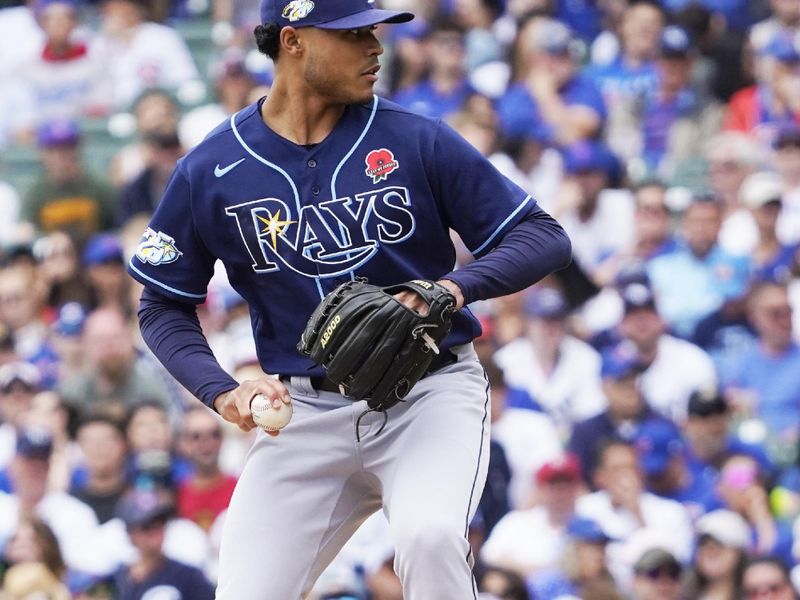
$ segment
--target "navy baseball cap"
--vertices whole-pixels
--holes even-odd
[[[83,262],[85,266],[92,266],[112,262],[124,264],[123,250],[122,246],[116,235],[107,233],[102,233],[94,236],[88,241],[83,254]]]
[[[648,475],[657,475],[663,473],[667,468],[672,458],[682,454],[685,449],[685,443],[678,429],[672,422],[661,419],[651,419],[641,424],[636,434],[634,444],[638,452],[643,471]]]
[[[654,293],[649,285],[643,283],[633,282],[626,285],[620,290],[620,294],[623,300],[624,306],[624,311],[626,314],[636,310],[648,310],[657,312]]]
[[[48,121],[39,126],[36,133],[36,140],[39,147],[46,148],[64,146],[75,146],[80,140],[81,136],[79,127],[76,121],[65,119]]]
[[[710,390],[697,390],[690,395],[687,406],[688,416],[704,417],[724,414],[728,412],[728,402],[719,390],[712,389]]]
[[[582,173],[595,170],[604,172],[611,178],[618,169],[617,159],[608,147],[600,142],[583,140],[566,147],[563,151],[564,169],[571,174]]]
[[[123,521],[127,528],[137,528],[159,519],[167,519],[173,512],[173,505],[161,494],[155,491],[138,490],[127,494],[120,499],[115,508],[115,516]]]
[[[83,306],[79,302],[72,301],[66,303],[59,308],[58,314],[53,326],[54,331],[60,335],[68,337],[73,337],[81,334],[86,317],[86,312]]]
[[[32,427],[22,430],[17,434],[16,445],[16,454],[26,458],[46,460],[50,458],[53,450],[53,442],[52,437],[46,429]]]
[[[762,50],[762,54],[772,57],[782,63],[793,64],[800,62],[800,53],[793,39],[782,34],[776,34]]]
[[[556,319],[561,319],[567,316],[569,312],[569,307],[563,296],[558,290],[551,288],[542,288],[533,291],[527,299],[525,303],[525,311],[527,315],[538,318],[551,320]]]
[[[671,25],[663,29],[660,43],[661,55],[666,58],[684,58],[691,54],[693,48],[691,39],[685,29],[679,26]]]
[[[591,519],[583,517],[575,516],[568,523],[566,529],[566,534],[571,538],[587,542],[602,543],[606,543],[615,539],[608,535],[600,526],[597,522]]]
[[[362,28],[382,23],[403,23],[414,19],[414,14],[407,12],[386,10],[376,8],[374,0],[262,0],[260,14],[262,23],[277,23],[280,28],[291,26],[296,28],[312,26],[323,29],[341,30]]]
[[[618,345],[612,349],[604,352],[601,357],[601,378],[606,379],[621,380],[632,376],[639,375],[643,369],[638,356],[635,351],[623,343]]]

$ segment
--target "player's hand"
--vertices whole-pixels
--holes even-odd
[[[253,420],[250,407],[252,399],[260,393],[271,400],[273,407],[278,408],[282,403],[291,404],[291,397],[285,385],[277,379],[266,376],[255,380],[248,380],[243,382],[236,388],[217,397],[214,402],[214,406],[217,411],[225,420],[238,426],[241,430],[248,432],[257,426]],[[279,431],[265,431],[268,435],[277,436]]]
[[[424,301],[422,297],[415,292],[411,291],[404,291],[394,295],[394,298],[410,309],[415,311],[423,316],[427,315],[429,309],[428,304]],[[463,293],[458,285],[449,280],[438,280],[437,283],[443,286],[455,296],[456,300],[456,310],[460,309],[464,303]]]

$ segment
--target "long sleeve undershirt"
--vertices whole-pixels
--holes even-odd
[[[551,273],[568,265],[571,258],[571,247],[568,237],[558,223],[544,211],[538,208],[508,232],[494,249],[479,259],[442,277],[459,285],[467,304],[479,300],[506,295],[525,288]],[[195,306],[167,298],[145,287],[138,312],[142,335],[148,346],[172,375],[194,395],[211,408],[215,399],[221,394],[237,387],[237,383],[217,362],[201,329]]]

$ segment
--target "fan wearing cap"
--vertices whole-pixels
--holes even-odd
[[[0,493],[0,514],[5,515],[0,525],[0,540],[7,541],[17,528],[20,514],[34,513],[51,528],[57,539],[66,564],[69,568],[90,573],[99,573],[98,568],[103,550],[94,542],[98,523],[92,508],[64,492],[50,489],[49,482],[54,445],[53,438],[45,428],[30,426],[22,429],[18,432],[14,456],[8,468],[8,476],[13,493]]]
[[[576,498],[581,490],[580,466],[576,455],[566,454],[542,465],[535,473],[536,493],[536,504],[530,508],[513,510],[505,515],[494,528],[481,549],[481,557],[487,564],[511,569],[524,576],[544,568],[554,568],[559,561],[566,537],[566,527],[573,515]]]
[[[754,72],[757,84],[737,91],[730,99],[725,120],[723,125],[724,129],[756,133],[766,141],[771,142],[778,127],[789,125],[797,125],[800,118],[800,94],[798,94],[798,83],[800,79],[797,68],[800,63],[800,50],[796,47],[793,35],[782,32],[778,32],[754,54]]]
[[[35,365],[25,362],[13,361],[0,366],[0,417],[2,421],[0,425],[0,468],[5,468],[14,456],[17,436],[19,431],[24,428],[26,421],[32,409],[34,396],[41,390],[41,373]]]
[[[750,174],[744,181],[739,192],[741,204],[748,210],[757,231],[757,241],[751,252],[754,270],[752,277],[755,281],[765,280],[780,281],[788,281],[796,271],[800,261],[800,248],[797,243],[785,244],[779,237],[778,224],[783,205],[783,197],[787,187],[779,174],[766,171]]]
[[[597,414],[602,410],[605,404],[599,380],[600,358],[596,351],[587,344],[568,332],[567,320],[571,311],[563,293],[555,288],[542,287],[530,291],[525,298],[523,308],[526,319],[525,334],[502,347],[495,353],[494,360],[504,373],[506,382],[510,387],[526,392],[528,397],[523,400],[519,397],[512,405],[521,408],[530,408],[534,406],[548,415],[560,431],[568,432],[574,423]]]
[[[622,600],[622,595],[607,567],[606,553],[607,545],[615,540],[608,536],[600,525],[591,519],[575,516],[567,523],[565,544],[561,552],[561,559],[556,569],[546,569],[537,572],[528,577],[528,588],[533,599],[587,598],[609,600]]]
[[[568,446],[580,459],[584,479],[589,487],[594,488],[593,474],[597,464],[600,449],[610,438],[631,441],[640,423],[656,416],[643,395],[640,384],[641,380],[642,366],[636,354],[626,345],[622,345],[603,353],[601,366],[602,388],[608,407],[599,414],[576,423],[569,438]]]
[[[516,77],[505,94],[498,100],[498,111],[505,130],[511,133],[531,128],[534,123],[543,129],[549,142],[557,146],[571,144],[581,140],[593,138],[602,127],[606,117],[606,109],[602,96],[593,81],[580,73],[580,42],[569,28],[561,22],[546,16],[536,16],[527,19],[521,26],[518,36],[518,46],[515,62]]]
[[[751,546],[752,533],[746,521],[737,513],[719,508],[706,514],[697,520],[695,528],[697,533],[697,546],[692,566],[687,578],[690,597],[715,598],[721,600],[737,600],[741,574]]]
[[[15,115],[16,125],[28,124],[35,134],[35,127],[42,119],[65,118],[79,119],[84,116],[106,116],[110,108],[110,87],[104,76],[104,58],[88,51],[88,43],[91,39],[89,29],[82,21],[79,3],[74,0],[36,0],[30,4],[37,22],[43,30],[45,37],[43,45],[38,54],[16,66],[15,76],[22,86],[19,110]]]
[[[677,558],[668,550],[661,548],[651,548],[644,551],[635,562],[633,569],[634,575],[632,583],[631,600],[680,600],[682,596],[682,586],[683,566]]]
[[[119,569],[113,576],[118,598],[147,598],[148,590],[157,590],[151,595],[197,600],[211,600],[215,597],[213,588],[201,570],[168,557],[163,549],[167,524],[174,511],[172,504],[156,492],[138,490],[129,493],[120,500],[116,509],[116,515],[124,524],[131,542],[138,554],[134,562]]]
[[[428,76],[409,88],[399,90],[391,99],[397,103],[425,116],[440,118],[451,116],[463,107],[467,99],[474,91],[467,78],[465,58],[465,31],[456,21],[443,19],[431,23],[423,40],[423,50],[427,56]]]
[[[713,362],[708,354],[696,345],[670,334],[666,324],[660,313],[654,292],[646,278],[642,281],[632,281],[620,287],[619,293],[623,302],[623,316],[615,329],[621,339],[620,344],[628,345],[637,357],[642,368],[641,388],[652,409],[666,418],[682,422],[686,414],[686,405],[691,394],[696,389],[714,387],[718,381]]]
[[[687,464],[693,477],[713,481],[719,476],[719,468],[728,457],[739,454],[752,457],[764,473],[771,475],[775,473],[775,466],[763,444],[745,442],[732,430],[733,410],[722,392],[715,389],[701,389],[693,393],[688,401],[687,418],[682,429],[683,437],[687,446]]]
[[[657,85],[645,92],[639,117],[639,125],[642,141],[642,156],[648,173],[663,175],[681,161],[702,153],[702,148],[709,136],[718,131],[721,111],[719,106],[693,78],[695,62],[698,53],[688,32],[680,26],[671,25],[664,28],[661,34],[659,53],[656,63]]]
[[[44,169],[44,175],[25,193],[21,206],[21,220],[31,223],[38,229],[46,232],[58,230],[68,232],[81,246],[93,233],[113,227],[117,195],[107,182],[88,172],[81,161],[82,136],[78,122],[67,119],[51,119],[38,126],[36,139]]]
[[[93,236],[89,239],[83,251],[82,262],[87,282],[92,292],[95,307],[125,307],[130,283],[125,275],[123,251],[121,243],[117,235],[112,233],[101,233]]]

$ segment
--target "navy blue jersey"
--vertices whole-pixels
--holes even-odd
[[[325,295],[345,280],[360,276],[377,285],[391,285],[415,278],[438,279],[454,269],[455,253],[448,230],[455,229],[477,258],[490,251],[510,228],[535,209],[535,200],[493,168],[486,159],[444,123],[417,115],[376,96],[372,104],[348,106],[338,124],[323,142],[308,147],[295,144],[271,131],[260,117],[260,102],[238,112],[180,161],[129,267],[132,276],[155,291],[182,302],[203,303],[216,258],[224,263],[232,286],[249,304],[261,367],[268,373],[313,374],[312,363],[297,352],[295,345],[310,313]],[[458,312],[444,347],[467,342],[480,332],[477,321],[467,309]]]

